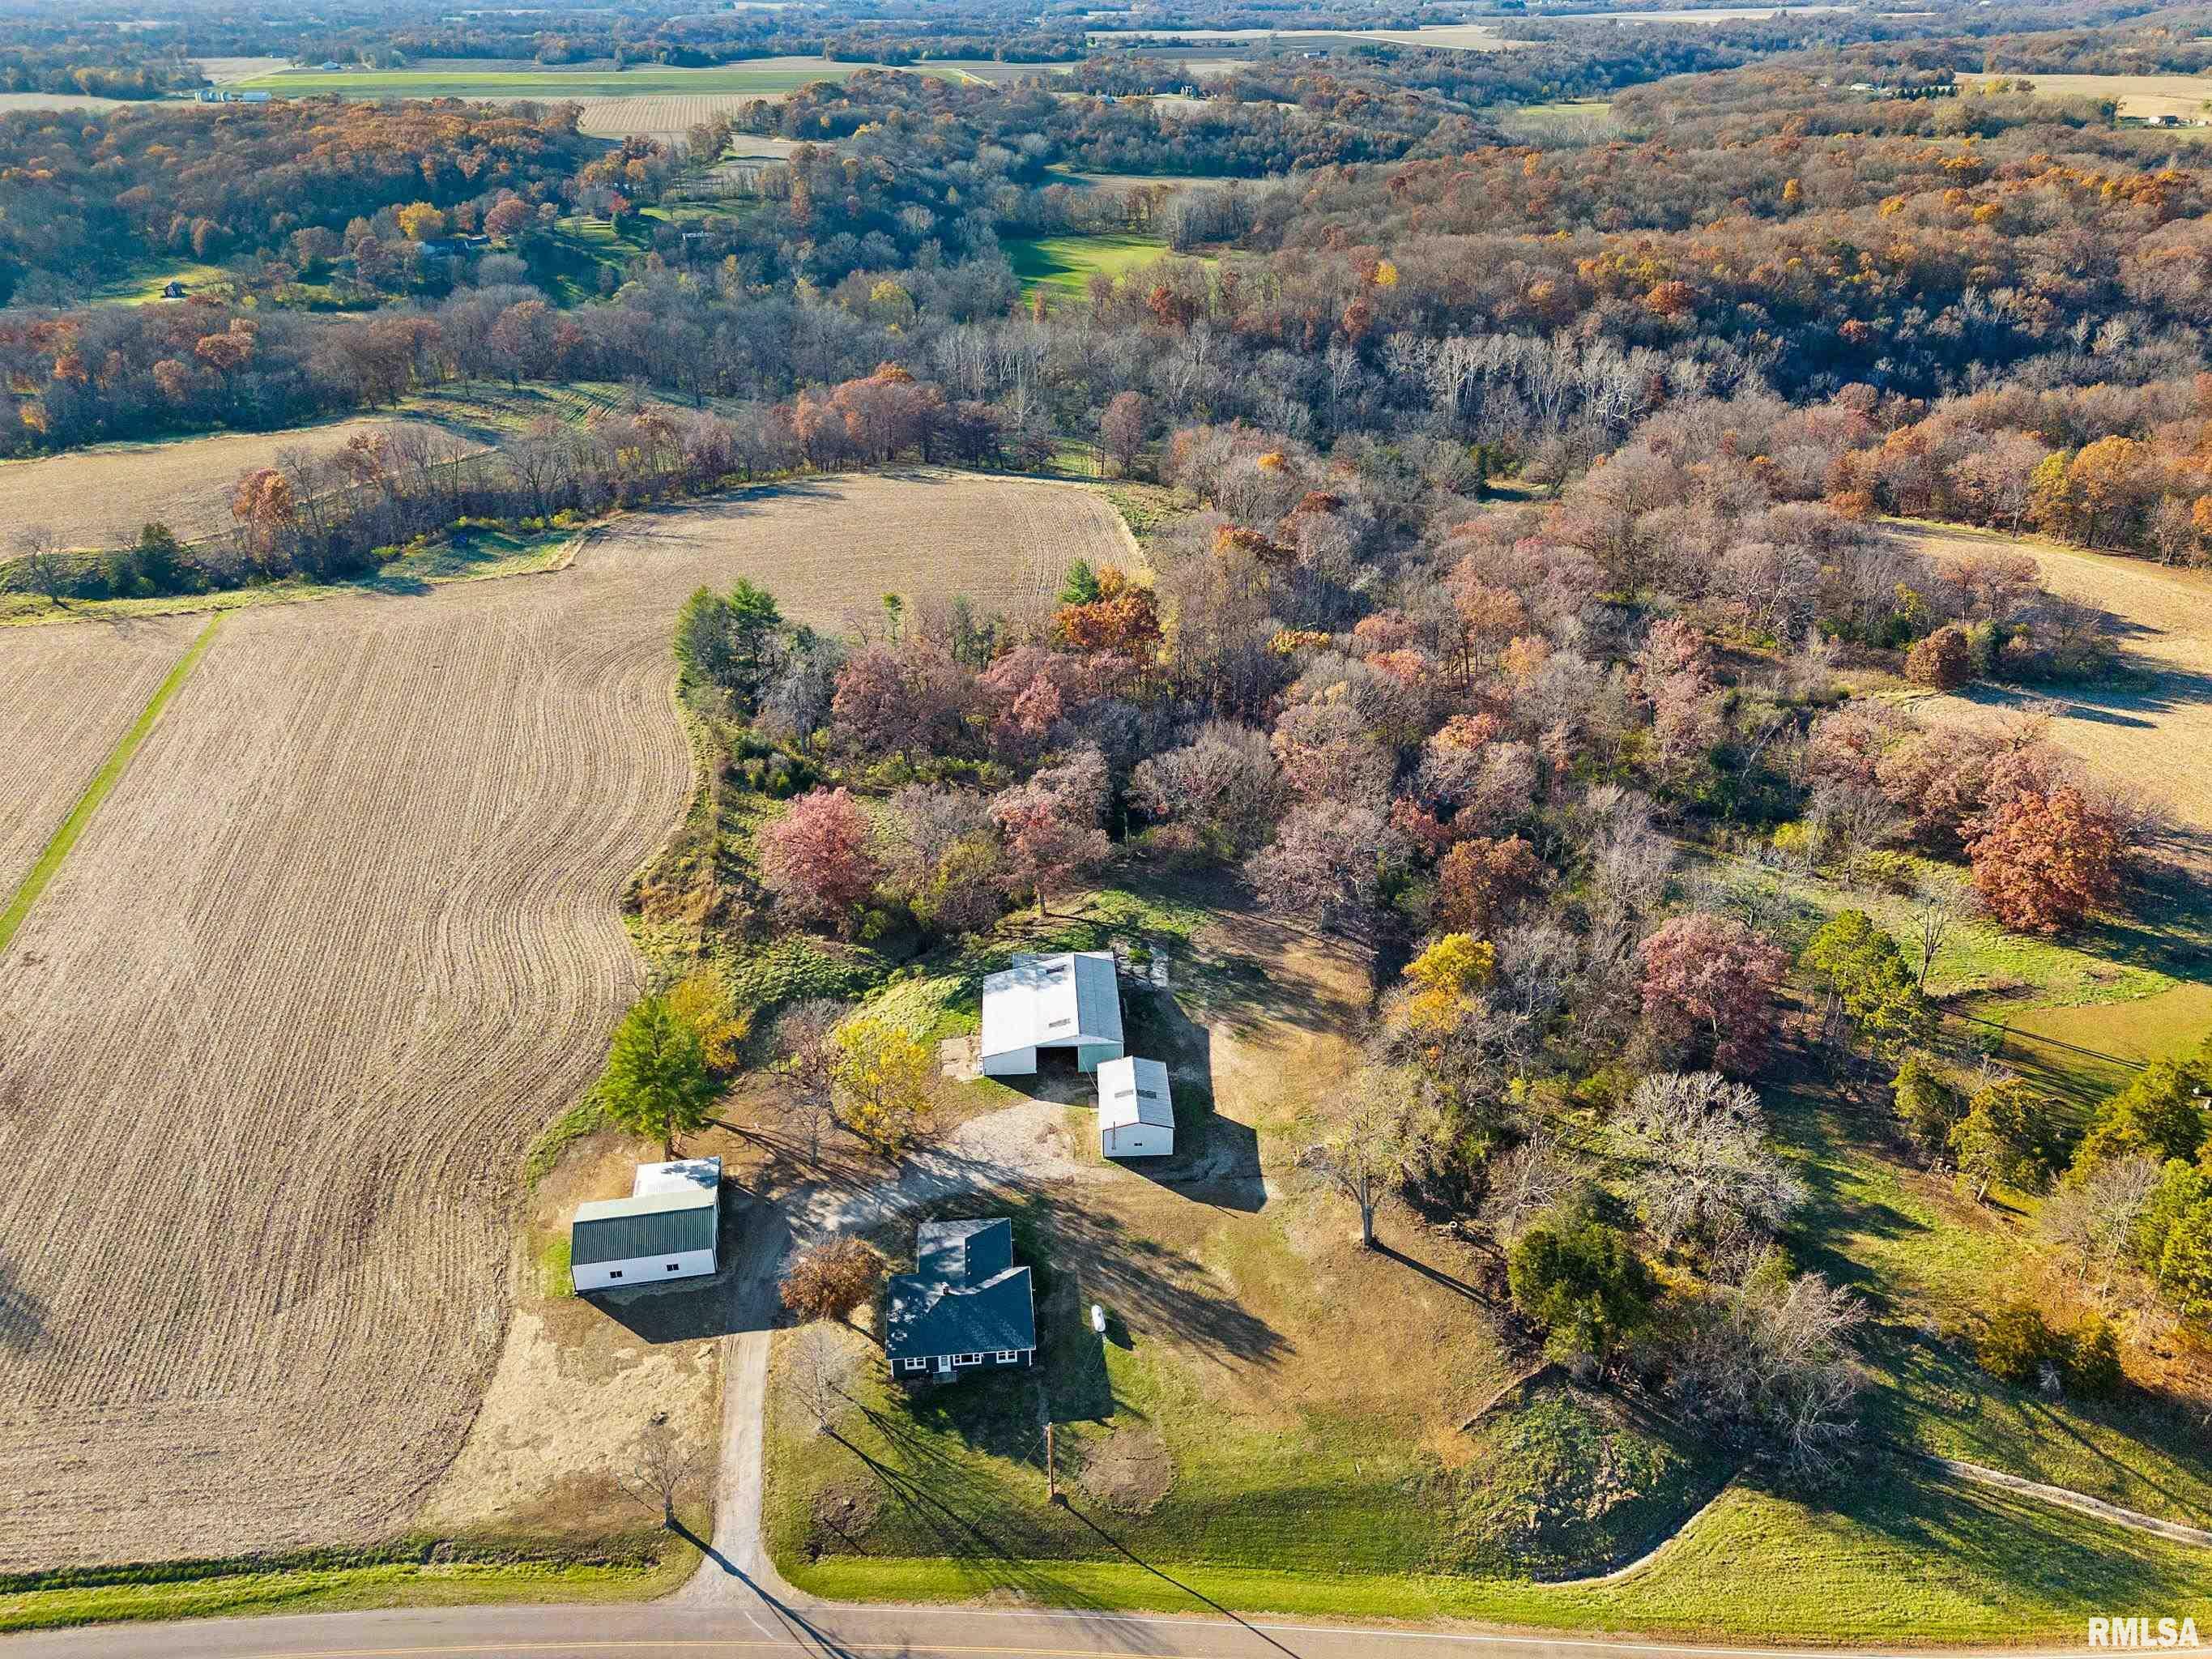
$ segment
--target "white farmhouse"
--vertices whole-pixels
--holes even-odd
[[[1173,1153],[1175,1124],[1168,1070],[1162,1062],[1149,1058],[1125,1057],[1103,1061],[1097,1068],[1099,1098],[1098,1122],[1101,1153],[1109,1158],[1164,1156]]]
[[[983,988],[979,1056],[981,1073],[990,1076],[1028,1075],[1036,1072],[1040,1048],[1073,1048],[1079,1070],[1089,1072],[1123,1054],[1124,1031],[1115,960],[1109,951],[1042,956],[1017,955],[1009,969],[987,976]]]
[[[638,1166],[629,1197],[584,1203],[572,1219],[571,1261],[573,1285],[579,1292],[636,1286],[712,1274],[717,1271],[721,1159],[714,1157]]]

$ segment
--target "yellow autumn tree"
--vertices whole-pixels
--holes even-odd
[[[1443,934],[1409,963],[1402,974],[1409,989],[1397,1012],[1407,1029],[1421,1035],[1440,1035],[1455,1028],[1473,997],[1488,987],[1495,976],[1496,959],[1493,945],[1462,932]]]
[[[740,1048],[752,1028],[751,1012],[734,1010],[727,988],[714,969],[702,967],[676,983],[665,997],[671,1010],[696,1032],[706,1065],[717,1074],[727,1074],[738,1067]]]
[[[434,205],[426,202],[416,202],[398,209],[396,216],[401,232],[410,240],[417,242],[436,239],[444,235],[447,228],[447,215]]]
[[[850,1020],[839,1028],[832,1040],[831,1079],[839,1121],[866,1146],[886,1157],[893,1157],[919,1139],[928,1127],[935,1064],[932,1048],[896,1026],[878,1018],[865,1017]]]

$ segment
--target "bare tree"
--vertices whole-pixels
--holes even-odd
[[[784,1386],[792,1401],[815,1424],[817,1432],[829,1433],[845,1404],[849,1403],[857,1367],[856,1350],[830,1326],[815,1322],[800,1328],[793,1338],[783,1374]]]
[[[625,1463],[612,1473],[616,1484],[625,1495],[648,1509],[659,1509],[664,1528],[677,1528],[677,1504],[693,1486],[700,1471],[699,1447],[684,1440],[663,1414],[658,1414],[648,1423],[634,1444]]]
[[[786,1084],[782,1110],[807,1138],[810,1160],[819,1162],[823,1133],[837,1121],[834,1080],[837,1054],[833,1036],[848,1011],[835,1000],[817,998],[800,1002],[786,1012],[777,1022],[776,1037],[781,1057],[774,1071]]]
[[[14,558],[21,568],[27,586],[58,607],[66,607],[71,586],[70,562],[55,532],[49,526],[30,525],[19,528],[14,538]]]
[[[1667,1246],[1693,1237],[1718,1246],[1741,1236],[1769,1237],[1805,1199],[1804,1185],[1765,1144],[1766,1116],[1757,1095],[1747,1086],[1705,1072],[1650,1076],[1639,1085],[1607,1132],[1610,1149],[1629,1166],[1628,1185],[1652,1234]]]
[[[1501,1247],[1509,1247],[1528,1225],[1572,1190],[1583,1174],[1579,1164],[1548,1131],[1540,1133],[1493,1160],[1489,1168],[1489,1187],[1480,1213]]]
[[[1349,1109],[1330,1124],[1322,1137],[1299,1153],[1297,1165],[1322,1177],[1359,1208],[1363,1247],[1375,1248],[1374,1212],[1413,1166],[1424,1140],[1413,1082],[1408,1067],[1369,1067],[1354,1082]]]
[[[1791,1279],[1770,1246],[1734,1253],[1698,1316],[1683,1325],[1673,1389],[1693,1413],[1726,1430],[1798,1479],[1817,1483],[1831,1476],[1858,1428],[1853,1407],[1863,1384],[1849,1345],[1869,1313],[1856,1295],[1814,1273]]]
[[[2095,1278],[2094,1294],[2101,1303],[2108,1297],[2121,1260],[2162,1172],[2157,1159],[2140,1152],[2098,1164],[2079,1182],[2063,1186],[2046,1204],[2039,1219],[2043,1232],[2075,1262],[2078,1282],[2085,1287]]]
[[[1934,890],[1923,890],[1913,915],[1913,945],[1918,957],[1917,987],[1924,994],[1933,962],[1951,934],[1957,920],[1957,909],[1945,896]]]

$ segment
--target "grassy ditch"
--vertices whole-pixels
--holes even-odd
[[[210,620],[154,694],[143,713],[118,743],[19,885],[4,912],[0,912],[0,951],[3,951],[122,775],[167,704],[210,647],[222,619],[219,616]]]

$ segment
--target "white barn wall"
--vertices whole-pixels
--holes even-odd
[[[605,1289],[625,1289],[712,1274],[716,1271],[715,1253],[710,1249],[666,1255],[626,1259],[574,1266],[571,1270],[575,1289],[580,1292]],[[677,1271],[668,1271],[669,1261],[677,1263]]]
[[[1102,1152],[1110,1158],[1171,1155],[1173,1152],[1173,1129],[1154,1125],[1137,1124],[1112,1127],[1102,1130]]]

